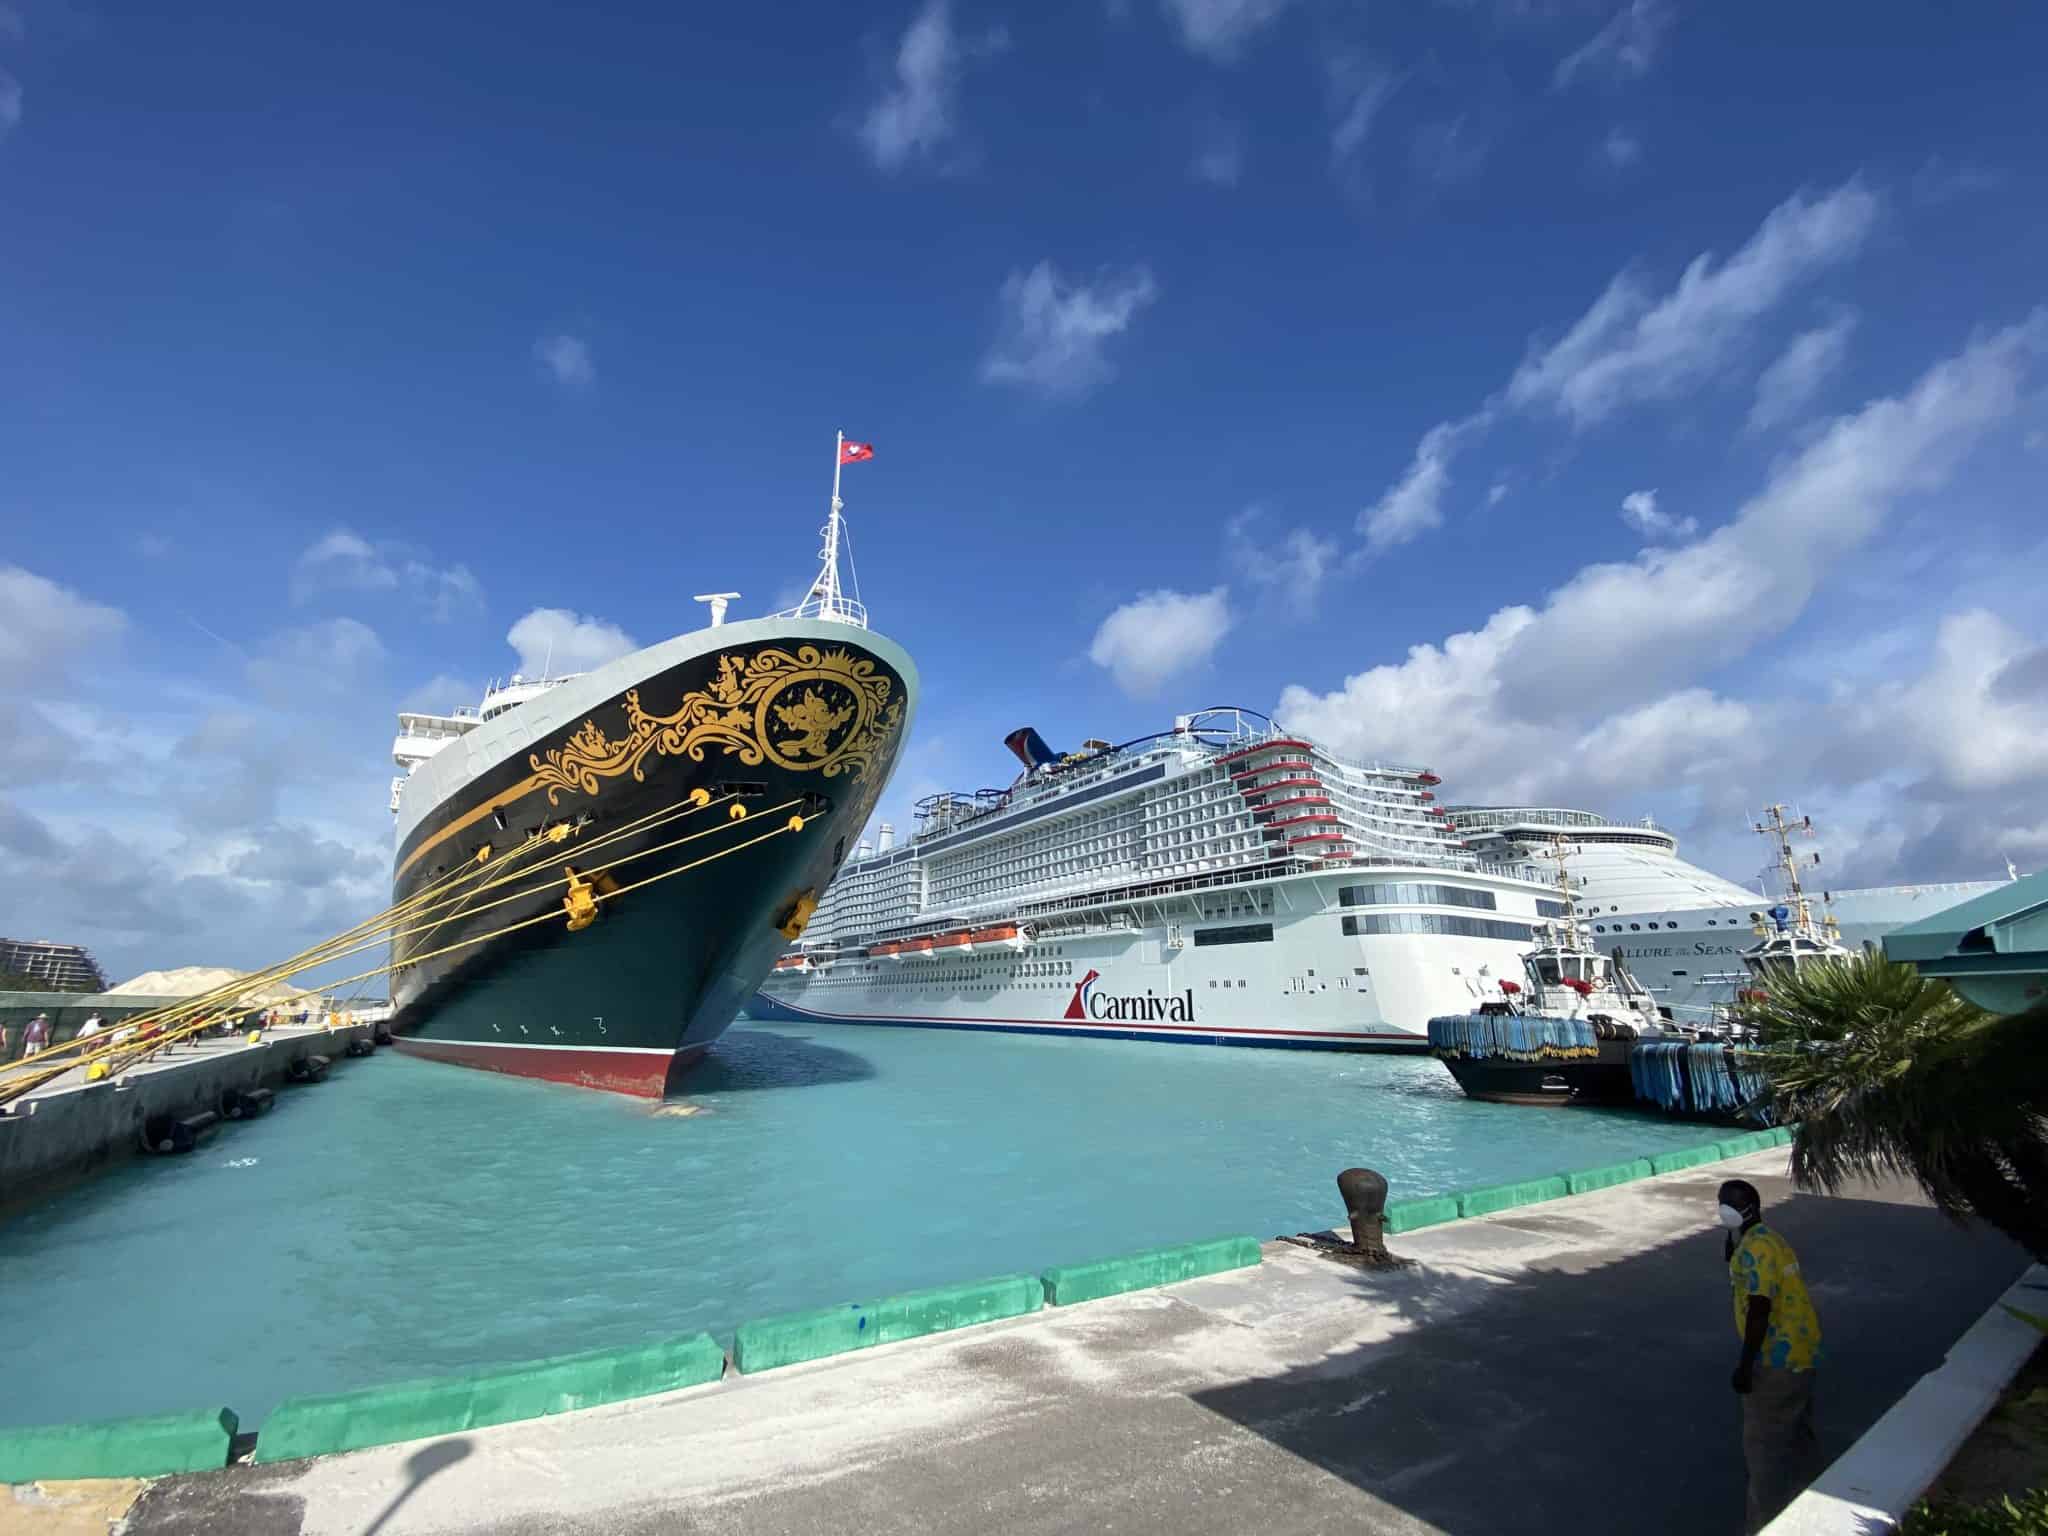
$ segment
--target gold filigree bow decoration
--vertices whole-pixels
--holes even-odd
[[[700,763],[711,748],[752,767],[766,761],[788,770],[863,780],[901,724],[904,701],[893,697],[893,680],[870,660],[806,644],[793,651],[769,647],[746,657],[719,656],[717,675],[708,689],[688,692],[675,712],[656,716],[643,710],[637,689],[626,695],[627,735],[615,741],[588,719],[562,748],[529,756],[529,763],[552,805],[566,789],[594,796],[602,780],[628,773],[643,781],[646,755],[685,756]]]

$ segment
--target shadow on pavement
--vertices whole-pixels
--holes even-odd
[[[1193,1401],[1451,1536],[1524,1532],[1730,1534],[1744,1525],[1738,1404],[1728,1382],[1739,1351],[1720,1233],[1703,1221],[1697,1234],[1608,1263],[1517,1270],[1508,1284],[1423,1265],[1393,1274],[1353,1273],[1362,1295],[1418,1326],[1394,1349],[1367,1345],[1282,1376],[1196,1393]],[[1945,1353],[2024,1267],[2020,1249],[1986,1228],[1960,1229],[1924,1205],[1790,1194],[1784,1180],[1754,1179],[1765,1192],[1766,1216],[1796,1247],[1824,1332],[1824,1360],[1816,1391],[1819,1452],[1807,1476],[1815,1476]],[[1645,1186],[1710,1214],[1711,1181]],[[1535,1209],[1496,1225],[1554,1223],[1567,1217]]]

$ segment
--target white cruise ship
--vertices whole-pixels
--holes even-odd
[[[1563,910],[1534,866],[1477,859],[1434,798],[1438,777],[1425,769],[1351,762],[1251,711],[1225,707],[1179,718],[1169,732],[1057,756],[1028,728],[1005,741],[1025,765],[1008,789],[936,795],[919,804],[916,836],[896,847],[885,825],[876,847],[859,847],[827,891],[800,944],[784,955],[747,1011],[754,1019],[874,1023],[1291,1047],[1400,1050],[1426,1048],[1428,1019],[1497,995],[1500,978],[1517,978],[1536,923]]]
[[[1677,837],[1651,822],[1619,823],[1583,810],[1555,807],[1456,806],[1448,811],[1471,848],[1487,860],[1518,868],[1538,848],[1549,850],[1561,838],[1594,946],[1609,954],[1618,950],[1636,977],[1680,1021],[1705,1017],[1732,999],[1747,977],[1739,956],[1755,944],[1758,927],[1767,927],[1780,896],[1734,883],[1679,858]],[[1819,912],[1837,925],[1842,943],[1854,950],[1903,925],[1996,888],[1997,880],[1824,891]]]

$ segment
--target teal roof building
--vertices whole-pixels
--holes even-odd
[[[2048,1001],[2048,872],[2033,874],[1889,933],[1881,940],[1888,959],[1912,964],[1924,974],[1945,980],[1965,999],[1989,1011],[2004,1014],[2019,1013]]]

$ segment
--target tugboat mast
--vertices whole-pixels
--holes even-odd
[[[1792,848],[1792,838],[1796,835],[1812,836],[1814,831],[1810,814],[1791,819],[1787,805],[1775,803],[1766,807],[1761,819],[1752,824],[1752,831],[1773,841],[1779,874],[1784,890],[1784,902],[1790,909],[1790,927],[1794,933],[1812,936],[1823,928],[1832,930],[1835,925],[1831,914],[1822,925],[1814,921],[1809,902],[1799,878],[1797,861]]]

